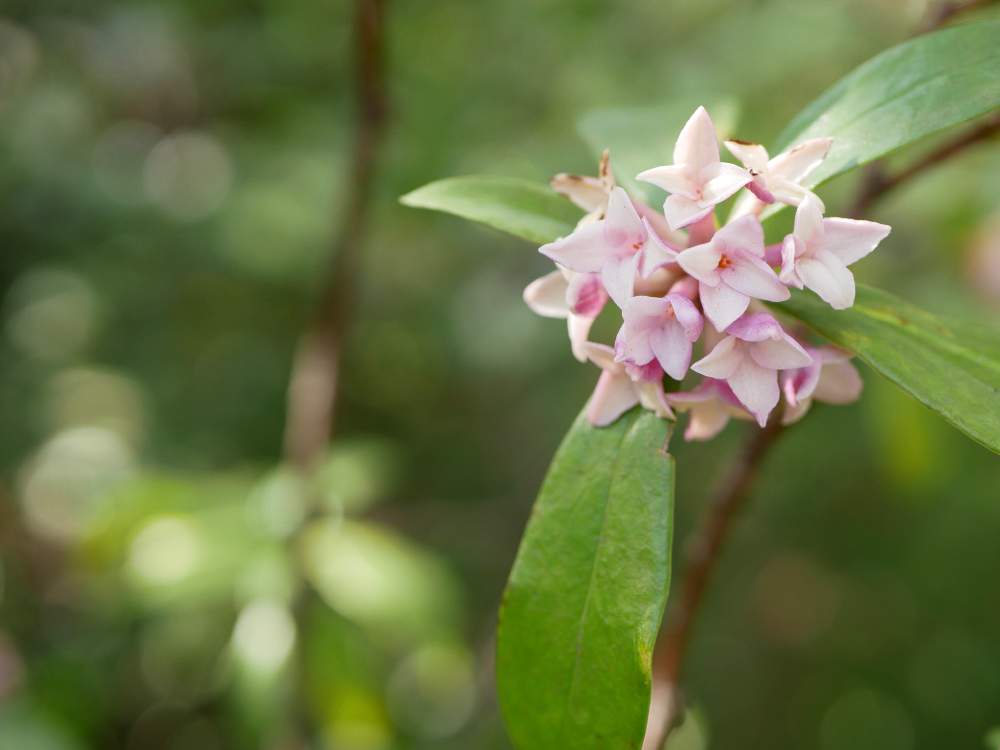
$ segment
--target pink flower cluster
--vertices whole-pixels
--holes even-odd
[[[776,303],[789,299],[789,287],[808,288],[837,310],[852,306],[855,294],[854,278],[848,267],[871,252],[891,230],[885,224],[841,218],[824,218],[824,203],[800,182],[825,159],[832,140],[812,138],[771,159],[762,145],[728,140],[724,145],[744,166],[721,162],[716,130],[705,108],[698,108],[678,135],[671,165],[652,168],[636,176],[668,192],[661,214],[616,185],[606,152],[596,178],[560,174],[551,185],[587,212],[572,233],[540,248],[540,252],[555,262],[557,270],[531,283],[523,293],[527,304],[540,315],[567,319],[572,350],[577,359],[594,363],[603,370],[586,412],[593,425],[606,426],[637,404],[671,420],[674,408],[691,412],[685,438],[706,440],[717,434],[731,418],[754,419],[762,426],[784,395],[783,421],[801,419],[813,400],[845,404],[858,398],[862,384],[848,354],[832,347],[816,348],[786,331],[759,301]],[[766,247],[759,216],[765,205],[778,202],[796,206],[794,230],[780,243]],[[610,300],[621,310],[623,322],[613,347],[588,340],[592,324]],[[690,370],[704,377],[692,390],[667,393],[663,377],[682,381]],[[725,226],[717,227],[716,206],[743,190]],[[697,346],[703,356],[691,364]]]

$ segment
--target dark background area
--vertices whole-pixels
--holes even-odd
[[[927,8],[898,0],[551,2],[389,1],[388,74],[390,113],[359,281],[360,304],[346,352],[337,436],[315,485],[325,510],[298,536],[304,488],[282,461],[285,397],[293,351],[318,297],[343,202],[354,118],[350,3],[296,0],[136,2],[7,0],[0,9],[0,747],[4,750],[292,748],[304,734],[332,750],[507,748],[491,687],[492,630],[502,587],[546,464],[598,375],[570,357],[563,322],[535,318],[521,301],[521,289],[549,265],[523,242],[461,221],[401,207],[397,196],[440,176],[483,172],[544,180],[559,170],[592,174],[595,165],[574,124],[592,108],[731,98],[740,104],[739,136],[768,143],[797,111],[854,66],[914,32]],[[1000,545],[1000,466],[995,458],[866,369],[864,399],[846,408],[817,407],[777,448],[723,559],[687,665],[693,719],[670,749],[904,750],[977,747],[1000,718]],[[880,251],[854,269],[858,275],[933,311],[997,322],[1000,303],[1000,147],[971,150],[879,203],[872,217],[895,227]],[[711,444],[674,444],[679,468],[677,539],[682,540],[746,427],[736,424]],[[855,188],[852,175],[820,191],[834,216],[844,211]],[[317,594],[296,598],[302,575]]]

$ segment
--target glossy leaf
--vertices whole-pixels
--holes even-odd
[[[546,186],[520,179],[475,175],[449,178],[431,183],[404,195],[400,200],[405,205],[445,212],[481,223],[539,244],[548,242],[570,233],[583,214],[573,204]]]
[[[859,285],[855,305],[847,310],[835,311],[810,292],[795,292],[789,301],[773,306],[776,311],[793,315],[833,342],[855,352],[859,358],[944,418],[974,440],[1000,454],[1000,331],[983,326],[939,318],[880,290]]]
[[[635,175],[648,168],[671,163],[675,139],[686,121],[701,103],[707,107],[722,138],[732,137],[740,109],[732,99],[711,102],[674,99],[666,104],[647,107],[604,109],[589,112],[578,122],[578,130],[596,156],[606,149],[610,151],[612,168],[618,182],[634,196],[641,198],[654,207],[660,207],[666,194],[655,186],[635,180]]]
[[[666,600],[669,583],[675,462],[664,450],[669,423],[636,409],[608,428],[596,429],[579,416],[556,454],[524,535],[505,595],[498,633],[497,671],[500,702],[512,741],[523,750],[637,749],[643,737],[649,700],[652,652]]]
[[[931,134],[962,123],[1000,107],[1000,20],[995,19],[946,29],[908,41],[884,52],[860,66],[829,89],[801,112],[779,137],[775,154],[793,144],[813,137],[832,137],[834,141],[826,160],[804,182],[809,186],[815,186],[838,174],[871,161]]]

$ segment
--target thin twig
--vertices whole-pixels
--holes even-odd
[[[361,248],[364,240],[378,151],[387,111],[384,73],[384,28],[385,0],[357,0],[355,37],[357,58],[357,119],[352,163],[346,181],[348,187],[340,234],[333,240],[328,280],[317,305],[313,321],[301,337],[293,363],[288,392],[284,445],[287,459],[302,470],[309,470],[323,452],[333,433],[343,344],[356,305]]]
[[[944,2],[930,10],[920,28],[918,33],[928,33],[942,27],[955,17],[962,14],[986,7],[996,2],[998,0],[967,0],[961,1],[957,0],[952,2]]]
[[[767,426],[760,430],[755,430],[726,475],[716,495],[706,509],[703,519],[685,546],[685,563],[678,594],[671,604],[668,621],[657,641],[653,666],[653,684],[649,717],[642,750],[660,750],[670,730],[679,717],[681,705],[678,694],[683,658],[690,642],[694,624],[705,595],[710,578],[719,560],[722,547],[734,518],[748,498],[765,457],[783,431],[780,410],[776,410]]]
[[[996,113],[972,129],[945,143],[921,159],[893,175],[886,175],[882,170],[870,172],[865,178],[851,212],[851,217],[862,218],[875,203],[897,187],[923,172],[943,162],[969,147],[988,140],[1000,132],[1000,113]]]

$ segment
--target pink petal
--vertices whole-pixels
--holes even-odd
[[[691,369],[698,373],[712,378],[725,380],[738,368],[746,357],[744,352],[735,338],[728,336],[718,344],[705,356],[697,362],[691,365]]]
[[[845,404],[854,402],[859,398],[863,387],[863,382],[856,368],[849,361],[826,364],[822,369],[813,397],[817,400],[834,404]]]
[[[679,134],[674,148],[673,157],[674,163],[686,165],[695,172],[699,171],[706,166],[719,162],[718,138],[714,124],[704,107],[698,107],[686,123]]]
[[[637,180],[652,184],[672,194],[676,194],[693,200],[699,197],[698,185],[691,178],[691,173],[683,163],[667,166],[661,166],[646,170],[636,176]]]
[[[621,252],[637,252],[646,241],[648,235],[645,227],[626,192],[620,187],[615,187],[610,194],[604,227],[605,237],[609,245]]]
[[[530,309],[540,316],[554,318],[566,318],[570,310],[567,301],[567,294],[568,282],[561,271],[556,270],[531,282],[525,289],[523,293],[523,299]]]
[[[800,401],[810,399],[819,381],[822,365],[818,357],[814,357],[812,363],[805,367],[785,371],[780,374],[779,378],[786,401],[790,406],[796,406]]]
[[[726,329],[726,333],[739,339],[751,343],[777,339],[784,335],[784,331],[776,319],[767,312],[757,312],[744,315]]]
[[[682,328],[687,339],[692,342],[697,341],[702,332],[704,324],[702,315],[689,297],[672,291],[665,298],[670,304],[677,321]]]
[[[764,259],[767,264],[773,267],[782,265],[782,255],[784,243],[782,242],[765,246]]]
[[[643,221],[648,234],[648,238],[642,250],[642,260],[640,266],[640,271],[643,278],[647,278],[656,270],[662,267],[676,263],[678,252],[665,243],[644,217]]]
[[[806,287],[812,290],[835,309],[845,309],[852,306],[855,298],[855,285],[853,275],[838,257],[829,252],[819,251],[797,260],[796,271]]]
[[[608,260],[601,269],[601,279],[605,289],[609,296],[619,307],[623,307],[627,301],[633,294],[635,279],[641,257],[639,252],[627,258]]]
[[[642,407],[653,412],[657,416],[662,418],[673,419],[675,415],[666,399],[662,379],[633,384]]]
[[[568,236],[542,246],[539,252],[565,267],[575,271],[594,273],[599,272],[606,259],[613,255],[613,249],[606,243],[603,222],[591,222],[578,227]]]
[[[702,206],[713,206],[727,199],[752,180],[752,176],[745,168],[729,163],[720,162],[715,168],[709,170],[710,178],[702,186],[700,202]]]
[[[630,379],[625,374],[615,374],[609,371],[603,371],[598,381],[587,408],[587,418],[592,425],[602,427],[611,424],[627,411],[639,403],[638,394]]]
[[[798,402],[794,405],[788,404],[785,408],[782,415],[782,424],[786,426],[794,423],[802,419],[809,410],[812,403],[812,399],[806,398]]]
[[[643,323],[648,318],[658,319],[665,314],[671,302],[664,297],[634,296],[627,301],[623,308],[623,318],[626,324],[634,325]]]
[[[600,313],[607,301],[608,297],[598,275],[573,273],[570,278],[565,295],[570,311],[576,315],[594,318]]]
[[[723,282],[737,291],[754,298],[775,302],[787,300],[790,296],[789,290],[778,278],[771,267],[761,258],[742,251],[738,251],[730,257],[731,265],[719,272]]]
[[[711,206],[703,207],[699,202],[677,194],[671,194],[665,201],[663,206],[665,217],[671,229],[676,230],[687,226],[709,215],[713,211]]]
[[[584,353],[589,360],[602,369],[618,374],[624,375],[624,367],[615,361],[615,353],[613,349],[606,345],[594,342],[585,342],[582,346]]]
[[[672,378],[679,381],[683,379],[689,367],[692,353],[692,343],[687,337],[681,325],[676,321],[666,321],[663,325],[651,332],[648,338],[649,345],[657,360],[667,374]]]
[[[764,172],[768,167],[769,156],[766,148],[759,144],[742,141],[732,140],[728,140],[723,143],[729,151],[747,168],[752,171],[758,173]]]
[[[749,358],[744,358],[734,372],[726,378],[736,397],[755,417],[761,427],[766,425],[768,415],[777,404],[780,396],[777,380],[777,371],[760,366]]]
[[[782,244],[781,252],[782,256],[781,263],[781,270],[779,276],[779,280],[788,285],[801,289],[803,285],[796,271],[795,259],[803,247],[802,242],[793,234],[789,234],[785,238]]]
[[[846,267],[869,254],[891,232],[891,227],[875,222],[842,218],[828,218],[823,221],[823,240],[820,247],[838,257]]]
[[[823,205],[816,195],[810,193],[800,202],[796,211],[794,223],[794,233],[801,241],[806,249],[821,240],[823,229]]]
[[[768,204],[774,203],[776,199],[775,195],[766,187],[762,177],[755,177],[751,182],[746,185],[747,189],[759,200],[763,203]]]
[[[696,441],[707,441],[719,434],[728,423],[730,416],[723,404],[716,400],[712,400],[691,408],[688,423],[684,433],[685,440],[689,442]]]
[[[816,168],[825,159],[832,143],[832,138],[815,138],[803,142],[793,147],[789,150],[775,157],[768,165],[769,171],[792,182],[799,182]]]
[[[683,270],[700,281],[711,286],[719,285],[720,277],[717,268],[721,258],[721,254],[712,241],[686,249],[677,254],[677,262]]]
[[[809,366],[812,362],[812,358],[796,341],[786,334],[782,334],[781,338],[774,340],[766,340],[748,345],[751,358],[762,367],[774,370],[783,370],[800,368]]]
[[[723,331],[743,314],[749,305],[750,298],[725,284],[720,284],[714,287],[702,283],[699,287],[699,295],[705,315],[717,330]]]

